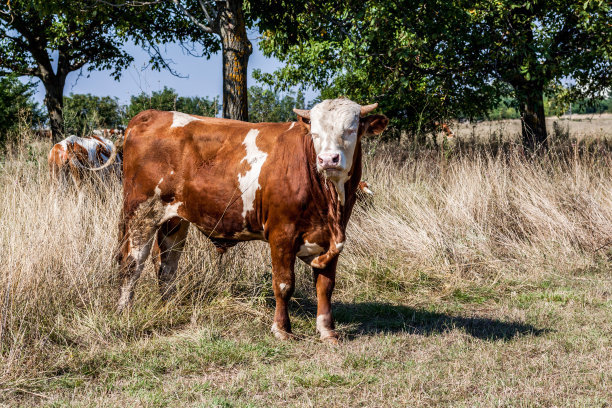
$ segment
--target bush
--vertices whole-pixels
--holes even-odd
[[[39,109],[37,104],[31,99],[35,91],[35,84],[31,83],[24,84],[14,77],[0,77],[0,144],[4,144],[10,133],[15,131],[18,127],[20,119],[26,119],[27,121],[38,122],[42,121],[42,113]]]
[[[271,90],[258,86],[251,86],[248,90],[249,118],[250,122],[281,122],[292,121],[296,119],[296,114],[291,110],[295,108],[305,109],[305,101],[303,93],[299,91],[295,94],[291,94],[280,95]]]
[[[149,109],[155,109],[169,111],[177,111],[185,113],[211,117],[215,117],[220,108],[218,97],[216,97],[211,100],[201,97],[179,97],[175,90],[171,88],[165,87],[162,91],[155,91],[149,95],[144,92],[136,96],[132,96],[129,106],[127,108],[127,121],[140,112]]]
[[[65,124],[65,130],[66,134],[70,134],[85,135],[91,133],[92,130],[102,128],[115,128],[121,125],[125,120],[125,115],[124,111],[120,106],[116,97],[106,96],[102,97],[89,94],[71,94],[68,96],[64,97],[64,106],[63,113]]]

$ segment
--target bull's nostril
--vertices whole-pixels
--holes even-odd
[[[339,154],[335,154],[332,158],[332,162],[335,164],[337,164],[338,163],[340,158]]]
[[[318,162],[321,164],[323,164],[324,160],[320,157],[318,157]]]

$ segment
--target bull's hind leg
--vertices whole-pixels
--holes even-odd
[[[123,277],[118,304],[118,310],[120,311],[130,306],[133,298],[135,285],[140,276],[146,260],[150,251],[155,231],[150,231],[150,235],[148,239],[143,241],[137,240],[133,240],[129,241],[129,252],[123,259],[121,268]]]
[[[131,304],[134,292],[134,288],[144,266],[146,260],[149,255],[157,229],[159,228],[159,223],[162,219],[164,209],[159,197],[155,196],[139,204],[133,212],[129,213],[124,221],[124,234],[122,238],[121,249],[121,265],[122,283],[118,305],[118,310],[123,310]]]
[[[162,224],[157,233],[157,243],[159,254],[157,257],[158,261],[157,272],[158,282],[161,295],[164,300],[169,299],[175,292],[175,281],[178,264],[181,255],[185,244],[189,226],[189,222],[180,219],[176,217]]]

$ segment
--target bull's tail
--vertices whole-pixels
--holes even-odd
[[[107,168],[112,165],[113,165],[116,160],[118,152],[119,149],[123,147],[123,142],[124,144],[125,137],[120,137],[113,143],[112,147],[111,154],[108,160],[102,165],[98,167],[90,168],[88,169],[94,171],[99,171]]]
[[[118,225],[118,244],[116,248],[115,253],[114,259],[117,264],[120,265],[122,264],[123,254],[123,250],[128,238],[126,235],[127,227],[127,223],[125,217],[124,210],[122,206],[120,214],[120,219]]]

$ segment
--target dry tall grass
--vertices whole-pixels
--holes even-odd
[[[479,296],[500,279],[522,285],[544,273],[566,273],[578,269],[597,268],[612,240],[612,156],[545,157],[531,162],[511,153],[494,157],[483,153],[440,160],[436,153],[397,163],[390,154],[380,153],[365,160],[365,178],[376,192],[372,204],[360,204],[355,210],[348,233],[349,241],[341,258],[336,300],[350,302],[356,299],[376,300],[384,291],[386,299],[408,305],[425,305],[433,299],[459,293],[469,296]],[[30,144],[7,156],[0,168],[0,279],[1,306],[0,383],[10,380],[12,384],[51,374],[72,358],[73,350],[95,350],[167,332],[195,321],[203,326],[211,308],[224,315],[218,299],[241,298],[248,305],[268,305],[271,296],[268,245],[261,243],[244,243],[230,251],[223,270],[218,269],[211,245],[192,229],[180,266],[180,290],[176,300],[165,305],[159,301],[152,265],[148,266],[139,284],[134,308],[129,314],[115,315],[114,308],[117,293],[112,256],[116,243],[116,227],[120,205],[120,185],[116,180],[101,189],[57,190],[49,181],[45,159],[46,145]],[[309,273],[303,265],[298,268],[298,297],[312,297]],[[268,319],[272,317],[247,308],[241,312],[251,318]],[[225,311],[227,320],[242,318],[233,311]]]

